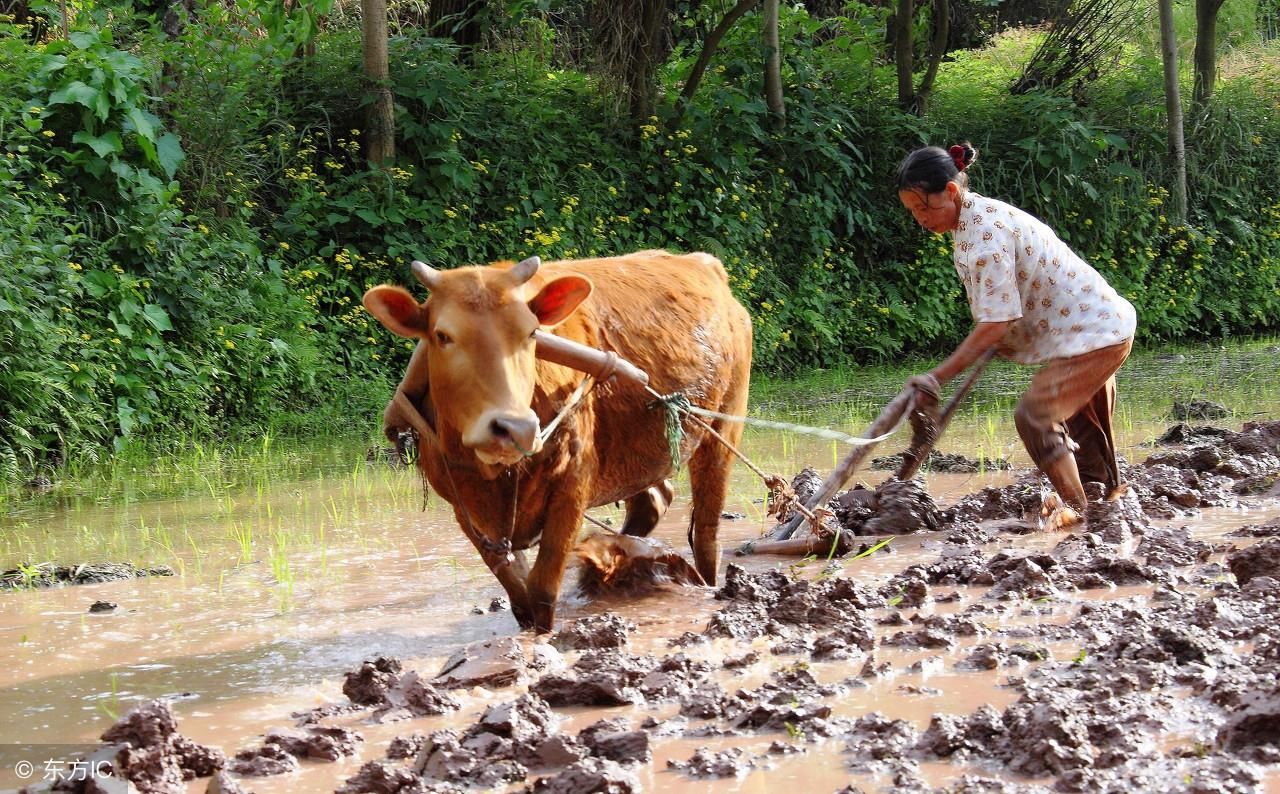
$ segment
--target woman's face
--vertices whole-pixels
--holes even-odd
[[[948,182],[944,190],[937,193],[926,193],[920,189],[905,189],[899,192],[899,197],[902,203],[922,227],[932,232],[940,234],[954,230],[958,224],[960,208],[960,187],[954,182]]]

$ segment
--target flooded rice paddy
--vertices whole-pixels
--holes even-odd
[[[0,594],[0,789],[20,786],[14,762],[55,746],[90,745],[129,708],[155,698],[170,698],[183,736],[233,755],[273,729],[294,726],[296,713],[346,701],[343,676],[375,657],[393,657],[430,680],[461,647],[512,635],[530,653],[535,643],[495,601],[503,595],[436,495],[427,500],[414,472],[389,466],[362,442],[280,449],[267,444],[239,455],[179,455],[9,503],[0,521],[0,571],[47,561],[63,565],[107,561],[169,567],[175,575]],[[883,601],[865,610],[875,652],[823,661],[804,649],[779,649],[777,637],[718,637],[672,646],[684,634],[702,635],[726,604],[709,589],[671,589],[636,600],[589,603],[566,597],[558,623],[613,613],[630,623],[626,653],[664,658],[679,653],[712,669],[706,678],[730,693],[762,687],[785,671],[803,668],[833,723],[853,723],[875,713],[924,734],[938,714],[965,720],[987,705],[1002,713],[1023,697],[1019,684],[1040,666],[1079,661],[1085,645],[1079,634],[1052,632],[1102,604],[1151,609],[1169,597],[1159,582],[1057,592],[988,611],[984,584],[932,585],[926,603],[910,608]],[[632,706],[556,706],[560,732],[576,734],[602,719],[621,718],[634,730],[650,719],[649,761],[628,768],[643,791],[836,791],[850,785],[874,792],[959,786],[967,775],[1028,787],[1065,784],[1054,771],[990,760],[980,752],[872,759],[859,755],[866,739],[834,738],[787,721],[779,728],[746,731],[710,729],[718,723],[682,717],[680,702],[653,698]],[[1156,451],[1149,443],[1173,423],[1173,402],[1202,397],[1224,405],[1229,415],[1207,423],[1238,430],[1245,421],[1280,418],[1277,348],[1270,342],[1139,356],[1121,371],[1118,422],[1123,455],[1135,464]],[[817,583],[845,577],[874,592],[912,565],[930,565],[948,547],[942,531],[894,538],[887,553],[836,562],[732,554],[773,525],[764,514],[763,487],[739,465],[721,533],[726,559],[750,576],[780,573]],[[972,457],[1007,458],[1016,470],[924,475],[930,495],[944,508],[983,488],[1006,486],[1029,464],[1010,421],[1026,372],[995,366],[938,448]],[[368,724],[366,711],[326,719],[362,734],[354,754],[332,762],[304,761],[297,773],[241,780],[253,792],[334,791],[370,760],[382,759],[394,737],[451,728],[464,733],[485,710],[528,691],[531,680],[510,687],[455,690],[459,710],[400,722]],[[860,433],[900,386],[903,373],[862,372],[764,386],[753,404],[754,415]],[[1230,532],[1280,517],[1274,492],[1152,523],[1161,527],[1188,527],[1192,539],[1214,546],[1203,565],[1223,562],[1226,544],[1250,544]],[[799,435],[751,429],[743,449],[761,468],[790,477],[806,465],[829,471],[847,448]],[[982,629],[936,645],[886,644],[917,623],[980,614]],[[1161,735],[1172,755],[1206,753],[1215,736],[1202,719],[1172,711]],[[769,759],[723,778],[670,769],[698,757],[701,750]],[[999,534],[981,550],[1050,553],[1063,534]],[[685,553],[687,480],[653,536]],[[1027,637],[1037,651],[977,670],[956,667],[999,639],[1010,646]],[[1272,763],[1256,778],[1224,775],[1220,790],[1280,791],[1280,766]],[[1213,592],[1206,574],[1175,588],[1191,596]],[[908,441],[902,432],[876,452],[900,452]],[[1185,781],[1165,781],[1167,790],[1196,790],[1189,771]],[[525,781],[492,786],[520,791],[543,773],[534,771]],[[856,479],[874,486],[886,473],[863,470]],[[1190,692],[1191,682],[1164,681],[1170,694]],[[620,509],[592,510],[599,520],[620,520]],[[752,654],[754,659],[728,670],[722,661]],[[572,666],[582,651],[566,651],[564,663]],[[205,791],[203,779],[187,783],[188,791]],[[91,614],[95,601],[117,606]],[[1075,790],[1095,790],[1077,776]],[[869,655],[880,671],[865,674]]]

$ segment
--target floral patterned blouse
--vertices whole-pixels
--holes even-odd
[[[1082,260],[1043,222],[1016,207],[969,191],[963,196],[957,229],[953,230],[955,266],[964,285],[973,318],[977,322],[1003,322],[1017,319],[1000,343],[999,354],[1027,365],[1078,355],[1123,342],[1134,335],[1137,315],[1132,305],[1115,291],[1098,272]]]

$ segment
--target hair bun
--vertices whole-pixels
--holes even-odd
[[[965,171],[976,159],[977,155],[977,151],[970,143],[966,142],[962,144],[956,144],[949,147],[948,153],[954,162],[959,171]]]

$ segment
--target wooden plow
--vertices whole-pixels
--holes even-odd
[[[968,376],[940,412],[936,396],[911,388],[905,388],[887,404],[861,438],[851,440],[855,446],[809,497],[784,509],[778,524],[761,538],[747,543],[739,550],[739,554],[777,554],[799,556],[821,553],[841,554],[853,547],[852,537],[842,529],[830,527],[825,520],[833,515],[825,506],[847,483],[878,443],[889,438],[906,417],[913,429],[912,442],[894,476],[904,480],[914,477],[950,423],[959,405],[970,391],[994,355],[994,347],[984,352],[975,363]],[[584,372],[601,381],[614,376],[637,382],[650,391],[648,374],[614,353],[603,351],[539,331],[535,333],[536,355],[540,358]],[[730,447],[731,451],[763,479],[775,496],[789,489],[789,484],[778,475],[765,475],[740,452]],[[725,417],[739,421],[751,421],[744,417]]]

